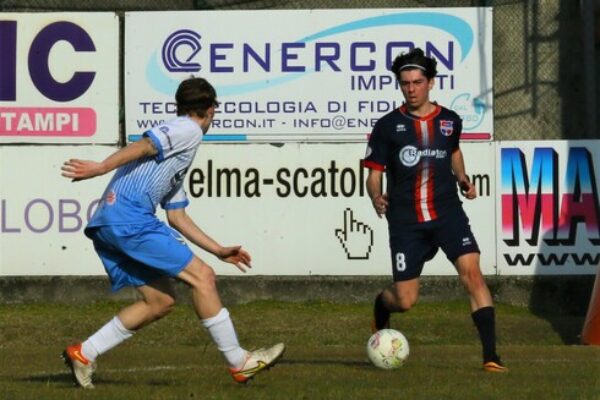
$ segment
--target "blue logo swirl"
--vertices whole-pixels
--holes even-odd
[[[197,32],[190,30],[185,29],[181,30],[178,30],[171,34],[165,41],[162,48],[162,61],[167,70],[171,72],[198,72],[201,68],[200,64],[190,61],[198,53],[201,48],[200,41],[201,36]],[[185,61],[182,61],[177,58],[177,49],[182,46],[188,47],[190,51]]]
[[[371,17],[339,25],[310,35],[298,40],[298,42],[308,42],[338,34],[356,30],[393,25],[413,25],[430,27],[443,30],[455,37],[461,48],[462,62],[466,58],[471,49],[473,42],[473,32],[470,26],[462,19],[452,15],[434,12],[408,12]]]

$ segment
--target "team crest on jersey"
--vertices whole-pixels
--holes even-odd
[[[453,133],[453,121],[449,120],[440,120],[440,130],[443,136],[451,136]]]
[[[106,196],[105,199],[107,204],[109,205],[113,205],[116,201],[117,197],[115,192],[114,191],[110,191]]]

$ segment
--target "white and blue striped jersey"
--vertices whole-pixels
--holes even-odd
[[[156,208],[160,204],[163,209],[174,209],[187,207],[189,201],[183,188],[184,178],[193,160],[203,135],[200,126],[186,115],[176,118],[145,132],[144,136],[150,138],[158,151],[157,155],[132,161],[118,168],[106,189],[103,195],[98,207],[87,227],[124,224],[136,224],[143,223],[155,218]]]

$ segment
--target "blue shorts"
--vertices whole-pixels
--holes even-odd
[[[469,219],[461,208],[456,211],[440,217],[435,220],[422,223],[406,224],[396,224],[390,223],[389,228],[391,257],[394,282],[413,279],[420,276],[425,262],[431,260],[437,252],[440,247],[450,262],[454,263],[461,255],[472,253],[481,253],[470,228]]]
[[[179,233],[158,219],[149,223],[138,225],[108,225],[86,229],[86,235],[93,240],[94,247],[101,260],[110,279],[113,292],[128,286],[138,287],[151,283],[164,276],[175,277],[192,261],[193,254]]]

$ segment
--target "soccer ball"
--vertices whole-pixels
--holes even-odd
[[[384,369],[393,369],[401,367],[407,359],[409,355],[409,344],[405,336],[399,331],[392,329],[382,329],[372,335],[369,339],[367,345],[367,353],[370,360],[376,367]]]

